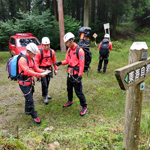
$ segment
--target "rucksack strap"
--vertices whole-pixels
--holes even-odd
[[[76,52],[77,57],[79,60],[79,51],[80,47],[81,46],[77,45]],[[70,58],[71,58],[70,53],[70,49],[69,47],[69,52],[68,53]]]
[[[20,74],[19,73],[17,79],[23,81],[27,80],[27,79],[32,77],[33,76],[20,75],[25,71],[22,70]],[[27,61],[28,67],[29,65],[29,61],[26,55],[25,55],[21,53],[20,54],[20,58],[19,59],[22,57],[24,57]],[[32,58],[33,63],[34,65],[34,60]],[[32,68],[34,67],[30,67],[28,68]]]
[[[40,49],[41,57],[40,61],[39,61],[41,65],[41,63],[44,58],[43,57],[43,51],[44,50]],[[49,56],[51,59],[52,61],[52,51],[50,47],[49,51],[50,49],[50,56]]]

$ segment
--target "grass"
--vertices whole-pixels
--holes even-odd
[[[59,66],[58,75],[54,77],[51,81],[49,89],[49,94],[53,97],[50,101],[49,105],[44,105],[41,93],[41,84],[36,81],[34,97],[35,108],[38,112],[38,116],[42,121],[41,125],[36,125],[32,120],[30,116],[25,116],[24,111],[24,97],[16,81],[10,81],[7,77],[7,71],[5,71],[6,63],[10,56],[9,52],[0,52],[0,88],[1,86],[0,95],[0,121],[1,119],[0,128],[0,149],[7,149],[46,150],[54,148],[61,150],[65,150],[69,147],[69,150],[101,150],[105,149],[112,150],[123,150],[123,134],[125,110],[126,91],[121,91],[115,77],[115,70],[128,64],[129,50],[132,43],[131,41],[122,41],[122,49],[111,51],[106,74],[97,74],[98,58],[98,48],[91,48],[92,54],[92,61],[88,76],[84,72],[83,79],[83,90],[87,100],[88,108],[87,114],[83,117],[80,116],[81,107],[77,96],[74,94],[73,106],[63,109],[63,104],[67,102],[66,78],[67,74],[66,72],[67,66]],[[148,104],[149,106],[149,89],[150,79],[146,78],[146,88],[144,92],[140,136],[139,150],[147,149],[150,135],[150,118]],[[56,51],[57,61],[63,60],[66,54]],[[60,145],[57,147],[53,142],[58,141]],[[46,127],[50,130],[45,131]]]

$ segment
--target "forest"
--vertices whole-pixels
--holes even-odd
[[[126,23],[133,22],[134,30],[140,32],[147,32],[150,24],[150,1],[148,0],[98,0],[63,0],[64,22],[65,32],[71,31],[77,36],[78,31],[79,27],[83,26],[84,12],[84,2],[88,1],[89,7],[89,26],[92,30],[91,41],[95,40],[92,38],[93,33],[97,33],[98,37],[97,38],[97,43],[103,38],[104,32],[103,24],[110,23],[111,35],[111,40],[118,40],[118,38],[128,36],[129,38],[133,37],[132,33],[128,31],[124,32],[125,31],[118,31],[116,26],[122,23]],[[8,51],[8,45],[9,37],[17,33],[25,33],[30,32],[40,40],[44,36],[50,37],[51,41],[51,47],[55,49],[60,49],[59,29],[57,0],[21,0],[23,1],[15,0],[0,0],[0,51]]]

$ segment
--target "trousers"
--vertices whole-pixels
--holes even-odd
[[[42,96],[45,97],[48,95],[48,89],[50,82],[50,77],[51,76],[47,75],[46,76],[41,78],[41,82],[42,92]]]
[[[105,74],[108,63],[109,59],[109,55],[107,56],[100,56],[99,58],[98,71],[100,71],[101,70],[103,61],[104,61],[103,71]]]
[[[82,90],[82,81],[79,83],[78,84],[75,80],[78,76],[79,75],[74,75],[70,77],[68,75],[67,78],[67,87],[68,97],[68,101],[73,101],[73,87],[74,89],[76,94],[80,101],[80,105],[84,107],[88,106],[87,105],[86,100],[84,94]]]
[[[34,108],[33,92],[33,90],[32,85],[26,86],[20,85],[19,83],[20,88],[24,95],[25,99],[25,113],[30,115],[34,118],[37,118],[37,113]]]

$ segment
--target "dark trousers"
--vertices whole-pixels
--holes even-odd
[[[80,101],[80,105],[84,107],[86,107],[87,106],[85,97],[82,90],[82,81],[79,83],[75,82],[75,81],[71,76],[70,79],[68,75],[67,77],[67,85],[68,97],[68,101],[73,101],[73,86],[75,91],[75,92]],[[75,75],[72,77],[76,78],[79,76]]]
[[[32,85],[27,86],[23,86],[19,84],[20,88],[22,91],[24,95],[25,99],[25,112],[30,115],[34,118],[37,118],[37,113],[34,109],[34,106],[33,93]]]
[[[42,92],[42,96],[45,97],[48,95],[48,89],[50,81],[50,77],[51,76],[47,75],[46,76],[41,78],[41,82]]]
[[[99,58],[98,71],[100,71],[102,67],[103,59],[104,61],[103,71],[105,74],[107,66],[109,58],[109,54],[108,56],[100,56]]]

